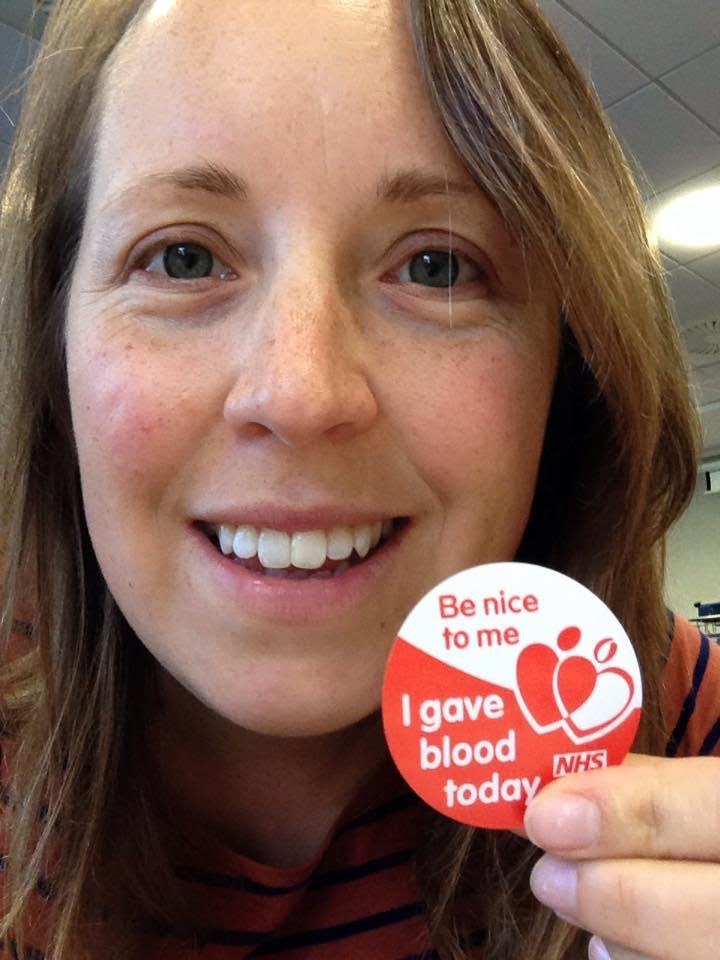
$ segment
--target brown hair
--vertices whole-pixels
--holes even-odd
[[[60,0],[50,20],[30,83],[4,186],[0,222],[3,240],[0,291],[2,310],[0,497],[0,543],[6,546],[0,605],[0,642],[8,644],[18,606],[29,589],[33,632],[29,652],[4,665],[1,679],[3,731],[17,743],[9,789],[5,911],[0,936],[22,945],[34,893],[51,867],[53,915],[49,951],[55,960],[90,956],[93,923],[109,923],[118,956],[131,957],[133,945],[122,933],[146,922],[182,929],[180,897],[169,897],[174,875],[157,799],[140,778],[142,713],[152,696],[152,660],[123,618],[103,580],[85,527],[68,400],[63,344],[66,297],[82,229],[95,132],[109,63],[147,5],[137,0]],[[584,582],[608,603],[635,641],[648,695],[636,749],[658,753],[664,743],[659,684],[668,631],[662,591],[664,533],[686,504],[693,487],[698,432],[658,254],[648,243],[641,197],[594,93],[532,0],[407,0],[410,27],[427,90],[463,163],[499,210],[530,256],[545,264],[556,284],[564,319],[563,349],[532,515],[517,558],[553,566]],[[487,928],[487,960],[566,960],[583,955],[585,939],[532,900],[526,883],[535,848],[512,835],[467,829],[428,811],[429,826],[417,866],[435,947],[445,960],[464,958],[463,926]],[[115,914],[94,879],[113,855]],[[121,823],[127,842],[112,854],[107,838]]]

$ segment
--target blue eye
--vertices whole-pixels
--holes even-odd
[[[213,255],[205,248],[195,243],[183,243],[172,245],[164,249],[163,264],[168,275],[175,279],[195,279],[210,276],[212,271],[213,261]]]
[[[427,287],[447,290],[456,286],[459,280],[466,284],[481,281],[485,283],[488,279],[487,271],[467,256],[460,255],[448,250],[426,248],[411,256],[397,272],[397,277],[401,282],[415,284]]]
[[[426,283],[431,286],[438,287],[446,287],[454,285],[459,273],[458,257],[448,251],[424,251],[411,258],[409,275],[412,283]]]
[[[159,248],[155,247],[156,252],[147,260],[144,271],[152,275],[157,274],[171,280],[186,281],[199,280],[211,277],[226,279],[232,277],[232,271],[224,264],[204,245],[189,241],[181,241]]]

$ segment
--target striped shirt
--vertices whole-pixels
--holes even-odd
[[[388,762],[361,791],[338,819],[326,842],[310,863],[288,869],[260,864],[223,846],[216,838],[195,832],[187,856],[178,873],[204,944],[200,951],[170,935],[147,940],[146,960],[238,960],[261,957],[283,960],[366,960],[432,960],[414,875],[413,858],[425,808]],[[720,754],[720,647],[714,638],[705,637],[680,616],[671,617],[671,642],[664,674],[664,701],[668,738],[665,754],[673,756]],[[483,932],[477,930],[471,941],[472,956],[482,957]],[[40,940],[28,960],[44,960]]]

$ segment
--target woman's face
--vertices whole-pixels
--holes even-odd
[[[512,241],[489,201],[476,189],[445,138],[422,87],[401,2],[390,0],[296,0],[289,3],[158,1],[114,66],[99,131],[88,209],[67,315],[67,362],[71,405],[88,527],[103,574],[128,622],[165,671],[208,708],[248,730],[282,736],[338,731],[376,710],[388,648],[405,614],[430,586],[467,565],[513,558],[529,514],[554,378],[559,336],[556,305],[547,284]],[[213,526],[255,528],[259,553],[233,561],[213,542]],[[364,550],[381,523],[391,532],[361,562],[341,563],[350,542]],[[233,543],[252,553],[256,538],[246,529]]]

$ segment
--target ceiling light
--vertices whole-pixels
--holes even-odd
[[[684,194],[671,201],[658,212],[653,221],[654,233],[658,240],[675,246],[688,247],[711,247],[720,246],[720,183]]]

